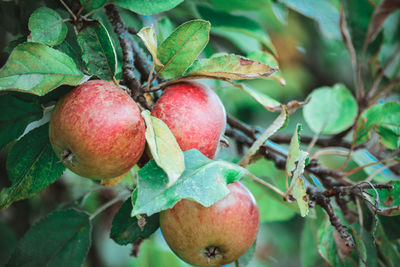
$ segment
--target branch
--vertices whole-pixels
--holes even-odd
[[[114,5],[110,4],[105,7],[106,13],[110,21],[113,26],[114,30],[118,37],[123,53],[123,67],[122,65],[123,74],[122,78],[129,89],[134,100],[137,101],[145,107],[149,108],[146,100],[144,96],[144,92],[139,81],[136,78],[134,74],[134,63],[133,42],[130,41],[129,34],[126,26],[119,13]]]
[[[324,209],[328,215],[332,226],[334,226],[347,247],[351,248],[355,248],[355,244],[354,240],[352,236],[348,231],[348,229],[343,223],[339,216],[337,215],[332,206],[330,202],[330,199],[323,194],[323,192],[317,191],[313,191],[312,189],[308,189],[307,192],[310,197],[310,201],[313,201]]]

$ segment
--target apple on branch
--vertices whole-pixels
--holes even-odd
[[[100,80],[92,80],[81,85],[73,90],[57,103],[50,122],[50,141],[55,152],[65,166],[81,176],[96,179],[107,179],[117,177],[125,173],[136,164],[143,152],[145,145],[145,125],[138,107],[129,95],[117,86],[109,82]]]

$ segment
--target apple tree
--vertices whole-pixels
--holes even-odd
[[[400,261],[400,156],[400,2],[396,0],[322,0],[318,1],[270,0],[167,0],[61,0],[55,1],[1,0],[0,111],[0,266],[208,266],[396,266]]]

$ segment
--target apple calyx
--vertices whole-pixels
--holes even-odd
[[[207,257],[208,262],[210,262],[212,260],[220,258],[223,256],[221,250],[218,246],[207,246],[202,252],[202,254],[206,257]]]

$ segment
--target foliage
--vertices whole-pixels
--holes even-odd
[[[0,77],[0,219],[0,265],[15,266],[91,266],[100,260],[114,266],[187,266],[166,248],[159,233],[159,213],[172,207],[182,199],[189,199],[209,207],[228,194],[227,185],[240,179],[253,194],[259,206],[261,225],[257,243],[232,266],[274,266],[274,258],[281,265],[316,266],[325,263],[334,266],[396,266],[400,260],[398,225],[400,205],[399,149],[400,143],[400,3],[389,0],[325,0],[321,1],[267,0],[242,1],[238,0],[185,1],[181,0],[120,0],[0,1],[0,32],[3,36]],[[54,153],[49,140],[48,122],[55,104],[76,86],[90,79],[110,80],[127,91],[143,110],[142,116],[146,124],[146,150],[138,164],[128,173],[110,183],[88,181],[68,171]],[[222,147],[218,157],[211,160],[195,149],[182,152],[173,134],[163,121],[150,115],[150,108],[168,84],[199,79],[216,89],[228,113],[228,127],[221,142],[230,144],[229,148]],[[133,244],[131,254],[139,258],[128,258],[129,251],[115,245]],[[264,129],[247,125],[263,125]],[[95,252],[87,254],[91,246]]]

